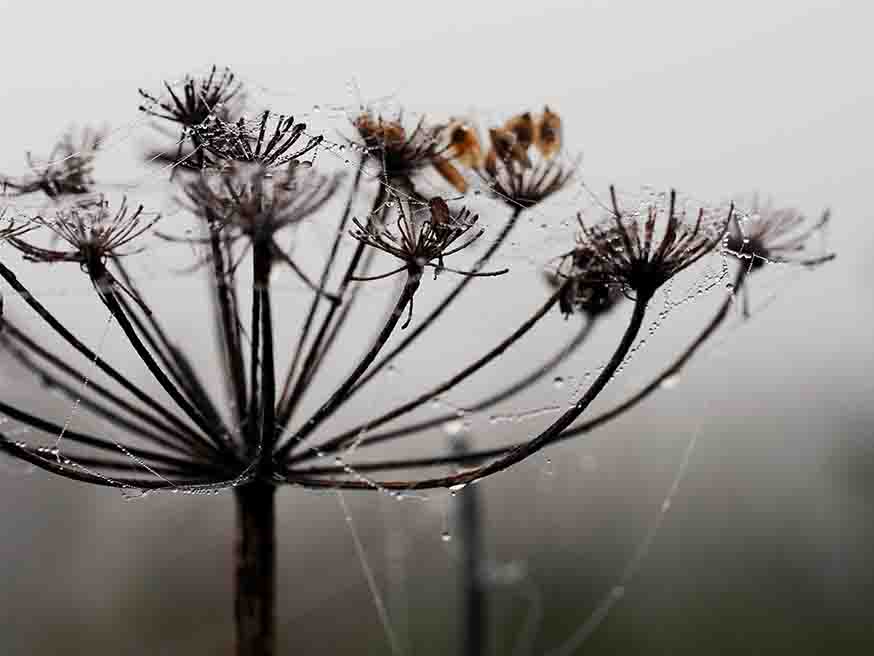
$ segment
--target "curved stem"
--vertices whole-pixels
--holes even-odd
[[[13,272],[0,262],[0,274],[29,306],[57,333],[69,344],[92,363],[140,401],[154,410],[184,433],[189,434],[192,429],[166,408],[146,394],[129,380],[101,358],[74,335],[53,315],[22,285]]]
[[[280,462],[287,456],[290,451],[310,434],[326,419],[331,416],[346,398],[355,383],[367,369],[375,359],[395,328],[407,305],[412,302],[413,297],[420,284],[422,276],[422,267],[410,263],[407,273],[407,280],[395,306],[379,335],[372,346],[352,372],[333,394],[295,434],[280,448],[276,452],[274,460]]]
[[[597,396],[613,376],[627,355],[642,325],[648,303],[652,295],[638,292],[631,319],[617,348],[602,371],[580,399],[568,410],[542,432],[528,441],[507,449],[499,458],[485,465],[454,475],[412,481],[354,480],[323,480],[293,475],[288,477],[291,482],[315,488],[336,488],[369,489],[376,488],[407,490],[446,488],[466,485],[502,471],[534,454],[552,441],[579,416]]]
[[[197,479],[189,479],[182,481],[173,481],[151,478],[146,479],[128,478],[116,476],[110,477],[90,471],[87,467],[73,463],[65,464],[53,456],[46,456],[25,445],[14,442],[0,434],[0,451],[4,451],[43,470],[61,477],[77,481],[106,487],[149,490],[168,489],[199,489],[206,490],[214,488],[214,484],[209,482],[208,474],[202,475],[205,480]]]
[[[202,442],[218,453],[227,456],[236,461],[236,457],[222,438],[214,434],[223,427],[210,426],[200,411],[188,402],[158,365],[137,334],[136,331],[121,307],[115,287],[117,283],[104,267],[91,272],[93,284],[99,295],[124,332],[137,354],[158,382],[185,414],[203,431],[204,435],[213,441],[208,441],[198,434],[197,436]]]
[[[133,421],[112,408],[83,393],[81,386],[76,387],[63,381],[52,373],[44,366],[36,362],[18,346],[8,343],[6,347],[14,358],[31,372],[40,378],[45,387],[57,390],[71,401],[88,410],[119,428],[126,430],[172,452],[182,454],[191,454],[191,446],[187,439],[181,442],[170,440],[167,436],[156,431],[152,428]],[[169,433],[175,438],[175,433]]]
[[[463,411],[465,415],[479,412],[511,397],[541,380],[559,365],[582,344],[590,333],[594,321],[588,320],[570,341],[539,367],[524,377],[492,395],[481,400],[470,406],[464,406]],[[356,441],[356,450],[369,446],[414,434],[442,425],[457,418],[457,413],[446,413],[441,415],[406,426],[376,434],[368,435]],[[289,464],[308,460],[318,456],[311,452],[303,452],[290,460]],[[329,470],[340,474],[343,468],[318,468],[319,472],[327,474]],[[324,446],[319,450],[323,455],[334,453],[336,449],[328,449]],[[492,456],[505,452],[505,448],[491,453]]]
[[[75,391],[71,384],[63,384],[55,376],[51,376],[45,367],[36,363],[32,358],[24,353],[24,349],[41,358],[67,376],[80,383],[88,378],[83,372],[67,364],[59,357],[43,348],[6,320],[3,329],[5,333],[4,338],[14,341],[17,345],[10,344],[9,348],[15,357],[19,357],[24,364],[40,376],[48,380],[66,393],[72,394],[86,402],[80,391]],[[199,445],[191,438],[190,430],[183,432],[161,418],[135,406],[96,381],[90,380],[88,388],[118,408],[152,427],[163,434],[165,440],[172,437],[177,441],[175,448],[183,447],[186,451],[203,454],[203,449],[198,450]]]
[[[450,378],[430,390],[376,418],[353,428],[313,449],[318,453],[330,453],[347,447],[350,442],[355,442],[369,431],[418,408],[434,397],[447,391],[473,374],[502,354],[514,343],[520,339],[542,319],[559,300],[565,289],[561,288],[557,291],[527,320],[520,325],[514,332],[495,347]],[[297,460],[293,458],[286,464],[293,464]]]
[[[664,369],[649,383],[623,402],[587,421],[567,429],[549,442],[556,443],[591,431],[610,421],[636,406],[656,390],[660,388],[664,381],[678,374],[698,350],[713,334],[725,319],[749,271],[749,267],[743,266],[738,271],[733,285],[735,292],[728,296],[708,323],[690,344],[669,366]],[[499,456],[520,445],[516,444],[502,447],[472,451],[462,456],[455,455],[375,462],[358,465],[352,465],[357,472],[396,470],[469,463],[476,463],[488,458]],[[313,467],[295,472],[305,475],[326,474],[340,474],[344,471],[342,467]]]
[[[138,458],[164,464],[185,466],[193,464],[192,462],[162,453],[141,448],[124,446],[115,441],[101,439],[57,424],[28,413],[0,400],[0,413],[40,431],[46,432],[56,437],[63,436],[63,439],[77,444],[112,453],[121,453],[125,451]]]

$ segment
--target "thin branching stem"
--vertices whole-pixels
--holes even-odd
[[[7,348],[11,356],[41,379],[44,386],[55,389],[79,406],[87,409],[95,415],[108,421],[121,429],[129,431],[173,452],[184,454],[192,454],[191,445],[187,439],[181,443],[169,439],[167,435],[123,416],[114,409],[84,393],[81,385],[77,386],[63,381],[24,352],[20,346],[8,343]]]
[[[590,333],[594,321],[588,320],[569,342],[536,369],[503,389],[469,406],[465,405],[463,409],[464,414],[468,415],[485,410],[529,388],[541,380],[574,353],[583,343]],[[373,434],[369,434],[356,441],[356,450],[369,446],[419,433],[445,424],[457,418],[459,413],[446,413],[435,417],[395,429]],[[317,457],[313,452],[302,453],[292,461],[299,462]],[[332,450],[322,448],[322,453],[333,453]],[[505,450],[501,450],[491,455],[497,455]]]
[[[263,455],[261,462],[267,471],[271,467],[270,456],[278,433],[275,420],[275,399],[276,393],[273,324],[269,284],[272,256],[269,243],[255,243],[253,261],[254,295],[260,299],[262,351],[261,356],[261,372],[260,387],[261,391],[260,408],[260,434],[256,450],[260,450]]]
[[[471,376],[498,357],[533,328],[555,305],[565,290],[560,288],[530,317],[524,322],[510,335],[493,348],[456,374],[428,391],[376,418],[355,427],[334,438],[330,439],[312,450],[316,453],[331,453],[345,448],[351,443],[357,443],[367,432],[420,407],[429,400],[447,391]],[[299,458],[289,458],[288,465],[297,462]]]
[[[0,400],[0,413],[27,426],[54,436],[57,444],[59,439],[73,443],[112,453],[122,453],[122,448],[138,458],[159,463],[184,465],[189,461],[156,451],[135,447],[123,446],[120,442],[104,439],[51,422],[19,409]]]
[[[191,434],[191,429],[167,408],[142,391],[139,387],[106,362],[76,337],[27,290],[10,269],[0,262],[0,274],[29,306],[61,337],[95,366],[123,387],[140,401],[151,408],[185,434]]]
[[[648,303],[653,294],[638,290],[631,319],[617,348],[599,375],[579,400],[548,427],[530,440],[505,450],[501,456],[489,463],[463,472],[435,478],[401,481],[396,480],[350,479],[318,479],[293,473],[288,476],[288,481],[316,488],[343,489],[370,489],[377,488],[397,490],[415,490],[441,488],[450,488],[466,485],[502,471],[534,454],[552,441],[577,418],[581,415],[611,379],[627,355],[642,325]]]
[[[335,259],[347,225],[360,185],[364,163],[363,160],[356,170],[352,184],[337,231],[319,281],[319,288],[324,289],[328,283]],[[322,299],[322,294],[314,294],[312,301],[302,328],[286,378],[279,396],[280,406],[284,405],[290,390],[294,377],[314,320]]]
[[[219,454],[236,462],[236,455],[227,442],[223,427],[210,425],[201,411],[190,403],[167,376],[155,360],[146,346],[140,339],[133,325],[124,311],[118,297],[115,280],[104,267],[92,267],[90,274],[98,294],[125,334],[137,354],[161,386],[179,407],[200,429],[206,438],[196,435]]]
[[[274,460],[280,462],[285,459],[290,451],[312,433],[318,426],[338,409],[356,382],[372,363],[388,340],[398,323],[405,309],[412,301],[421,281],[422,275],[422,268],[414,264],[409,264],[406,281],[394,308],[373,344],[355,368],[330,397],[296,433],[283,445],[276,452]]]
[[[194,441],[189,431],[183,432],[160,417],[134,405],[94,380],[89,380],[88,389],[112,404],[155,429],[168,438],[172,438],[177,441],[176,449],[181,447],[190,452],[204,454],[203,450],[198,443]],[[16,356],[27,357],[28,366],[32,367],[40,375],[49,379],[61,389],[74,389],[72,385],[61,386],[57,378],[49,375],[48,370],[34,362],[32,358],[24,354],[24,349],[44,360],[71,379],[80,383],[89,378],[84,372],[69,365],[59,357],[40,346],[13,325],[7,321],[3,328],[6,336],[17,344],[12,352]],[[76,391],[76,397],[85,400],[80,391]]]
[[[565,430],[553,438],[550,443],[560,442],[592,431],[632,409],[661,387],[665,381],[677,375],[706,341],[710,338],[727,317],[729,311],[749,272],[749,266],[741,266],[737,272],[733,286],[734,292],[725,299],[709,322],[685,349],[674,359],[670,365],[663,369],[646,385],[633,395],[606,411],[586,421]],[[456,454],[443,456],[409,459],[388,460],[353,465],[356,471],[367,472],[412,469],[470,463],[477,463],[487,459],[501,456],[522,445],[518,443],[506,446],[470,451],[460,456]],[[343,467],[326,466],[307,468],[296,472],[305,475],[343,474]],[[357,448],[393,437],[388,433],[363,440]],[[411,430],[415,427],[409,427],[400,431]]]
[[[323,319],[319,330],[311,345],[292,392],[277,414],[277,424],[282,427],[287,427],[295,409],[312,379],[314,366],[319,355],[322,344],[333,319],[341,303],[334,303]],[[348,265],[338,290],[337,297],[347,302],[346,293],[365,251],[365,242],[359,242]],[[380,184],[370,216],[381,211],[385,197],[384,187]]]

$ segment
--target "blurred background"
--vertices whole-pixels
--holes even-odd
[[[163,80],[228,64],[249,86],[253,101],[337,134],[352,134],[340,108],[388,96],[415,115],[473,117],[485,125],[548,104],[563,116],[566,148],[582,155],[581,177],[568,191],[532,212],[499,260],[514,271],[461,298],[440,329],[411,350],[332,426],[343,428],[458,369],[538,307],[546,291],[538,270],[572,243],[574,214],[610,185],[672,187],[715,202],[753,191],[814,216],[830,207],[834,216],[824,245],[839,258],[812,272],[784,267],[751,280],[753,316],[747,321],[737,311],[670,389],[660,390],[639,407],[588,437],[566,442],[478,485],[487,555],[494,575],[490,593],[491,654],[543,654],[562,647],[608,599],[611,611],[576,653],[868,653],[874,645],[869,615],[874,599],[874,422],[872,367],[872,148],[871,11],[864,2],[455,2],[427,5],[401,3],[256,5],[171,3],[66,5],[0,2],[4,23],[0,172],[25,173],[25,150],[44,155],[67,126],[106,123],[117,130],[97,164],[97,179],[184,220],[165,177],[136,163],[158,136],[137,112],[137,87],[158,91]],[[233,501],[229,492],[210,497],[152,495],[131,502],[118,493],[55,479],[3,457],[0,463],[0,652],[7,654],[230,654]],[[285,488],[278,497],[280,653],[391,654],[338,496]],[[404,655],[459,653],[460,549],[453,537],[458,500],[443,491],[400,501],[377,492],[344,495]],[[480,446],[521,439],[547,424],[584,375],[603,362],[628,317],[627,305],[596,326],[590,343],[556,372],[567,384],[546,381],[518,401],[472,419],[468,440]],[[4,248],[3,259],[111,361],[130,359],[120,331],[107,331],[104,312],[75,267],[37,270]],[[151,304],[204,368],[215,359],[193,327],[208,308],[201,277],[173,273],[181,253],[164,246],[138,264]],[[726,292],[722,285],[672,313],[597,403],[602,410],[645,384],[707,320]],[[557,315],[485,373],[441,399],[445,408],[478,398],[568,338],[570,326]],[[0,385],[4,398],[63,422],[72,409],[6,360],[0,361]],[[359,318],[363,335],[348,337],[337,362],[346,364],[369,338],[395,288],[390,280],[369,288]],[[446,433],[438,429],[389,454],[447,451]],[[453,282],[444,276],[425,283],[417,314]],[[717,256],[671,292],[677,296],[722,264]],[[5,288],[6,312],[38,330],[20,302]],[[283,291],[290,317],[305,291],[290,278]],[[502,219],[505,209],[477,198],[485,224]],[[103,424],[82,414],[74,424],[99,431]],[[680,483],[665,512],[662,505],[675,480]],[[314,403],[328,391],[328,380],[311,394]],[[538,410],[528,419],[500,419]]]

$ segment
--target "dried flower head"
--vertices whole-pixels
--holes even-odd
[[[383,180],[408,183],[413,175],[434,164],[447,148],[439,143],[445,125],[429,125],[423,116],[409,133],[403,124],[403,114],[399,113],[397,117],[389,119],[367,110],[358,116],[353,122],[361,139],[363,147],[368,156],[376,161],[380,168],[380,176]]]
[[[226,123],[233,123],[239,116],[244,99],[243,85],[227,67],[220,71],[214,65],[207,77],[186,75],[177,88],[165,81],[164,86],[168,94],[168,98],[160,98],[141,89],[138,94],[146,101],[138,109],[146,114],[181,126],[181,135],[172,135],[176,142],[175,151],[156,150],[148,154],[147,162],[171,166],[174,173],[178,169],[198,170],[210,164],[208,155],[198,134],[198,128],[210,120],[220,120]]]
[[[139,107],[140,111],[152,116],[176,123],[188,128],[196,127],[212,116],[220,116],[229,121],[235,107],[242,99],[242,83],[236,80],[234,73],[227,67],[218,72],[217,66],[213,66],[208,76],[202,78],[186,75],[181,84],[181,90],[175,90],[169,82],[163,82],[169,98],[161,99],[141,89],[137,90],[145,102]]]
[[[205,173],[183,187],[193,209],[196,213],[219,222],[229,238],[247,237],[253,241],[270,241],[280,230],[300,223],[319,210],[330,198],[337,189],[342,179],[340,175],[328,176],[316,172],[308,163],[295,161],[286,164],[282,169],[269,169],[259,164],[244,164],[238,163],[218,174]]]
[[[744,259],[750,259],[750,270],[759,269],[769,262],[792,263],[810,267],[821,264],[834,258],[834,253],[814,255],[809,252],[810,240],[814,235],[823,231],[830,219],[830,211],[824,211],[818,220],[812,221],[796,208],[776,208],[770,201],[761,206],[758,198],[754,197],[747,212],[733,223],[730,231],[727,236],[725,247],[728,252]]]
[[[192,129],[203,149],[215,158],[215,163],[220,166],[235,162],[257,164],[266,168],[281,166],[297,160],[322,142],[323,136],[311,136],[303,146],[293,151],[293,147],[306,132],[306,123],[294,123],[294,117],[279,115],[274,118],[269,110],[265,110],[258,121],[248,122],[242,117],[235,122],[224,121],[220,116],[213,116]],[[269,129],[271,121],[274,125]]]
[[[605,280],[599,259],[591,249],[584,247],[579,247],[561,257],[556,268],[545,273],[546,280],[552,287],[563,290],[559,302],[559,308],[566,318],[577,312],[582,312],[592,319],[611,310],[622,297],[620,289]]]
[[[87,271],[102,270],[107,259],[120,257],[140,252],[142,248],[122,251],[121,249],[146,232],[161,218],[159,214],[145,213],[142,204],[131,212],[125,197],[114,212],[110,208],[108,201],[102,198],[97,202],[82,203],[57,210],[52,221],[41,217],[35,217],[33,222],[47,228],[71,248],[63,250],[43,247],[24,241],[18,236],[9,237],[8,241],[25,255],[26,260],[43,262],[77,262]]]
[[[396,233],[386,224],[381,224],[371,217],[364,225],[356,218],[352,218],[357,228],[350,233],[355,239],[389,254],[405,263],[405,265],[388,273],[366,278],[355,278],[360,280],[383,278],[400,272],[411,266],[416,268],[431,267],[435,268],[435,278],[441,271],[446,270],[470,276],[487,276],[503,274],[506,270],[485,273],[446,268],[442,260],[447,256],[459,252],[476,241],[485,231],[481,230],[461,244],[453,247],[456,242],[476,225],[479,218],[464,207],[453,216],[443,198],[435,197],[430,200],[427,207],[429,219],[419,219],[417,215],[421,214],[410,207],[408,212],[404,210],[404,203],[396,195],[397,219],[395,223]]]
[[[184,189],[191,211],[206,219],[212,232],[220,231],[221,239],[230,247],[244,237],[247,242],[230,266],[229,272],[233,272],[242,260],[250,246],[263,246],[269,250],[272,259],[284,262],[308,287],[321,292],[318,287],[277,242],[277,234],[286,228],[300,224],[324,206],[338,189],[343,175],[325,176],[313,170],[310,163],[293,160],[280,169],[269,169],[260,164],[237,163],[218,173],[205,173],[185,184]],[[181,238],[160,234],[162,238],[172,241],[207,243],[211,238]]]
[[[577,249],[582,252],[580,257],[593,263],[592,272],[582,277],[588,283],[597,282],[617,286],[624,291],[631,290],[639,294],[649,295],[673,276],[696,262],[719,244],[734,214],[733,203],[727,211],[703,206],[688,200],[679,201],[673,189],[668,194],[645,192],[642,197],[621,206],[614,187],[610,186],[609,214],[598,224],[587,228],[580,213],[578,217],[581,228]],[[660,237],[655,234],[658,228]]]
[[[70,194],[80,195],[90,193],[94,184],[93,173],[93,162],[106,135],[106,129],[95,129],[87,127],[77,133],[72,129],[65,133],[56,144],[44,164],[38,164],[28,152],[26,157],[31,174],[18,179],[2,179],[3,190],[10,189],[18,195],[41,191],[53,199]]]
[[[448,141],[446,157],[440,159],[436,165],[440,174],[462,194],[467,191],[467,182],[455,165],[474,172],[487,184],[492,194],[514,207],[531,207],[563,188],[572,177],[575,167],[562,164],[559,157],[561,149],[561,121],[558,114],[545,107],[543,113],[536,116],[528,112],[513,117],[500,127],[489,129],[489,148],[485,155],[476,131],[464,122],[454,121],[446,128],[445,137]]]

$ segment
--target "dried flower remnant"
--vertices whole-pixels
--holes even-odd
[[[559,303],[559,308],[566,318],[577,312],[582,312],[590,318],[594,318],[609,311],[622,297],[621,291],[614,285],[609,283],[599,272],[599,261],[590,248],[580,247],[561,257],[557,268],[545,272],[546,281],[550,286],[563,290]]]
[[[474,128],[462,121],[453,121],[444,132],[448,143],[446,155],[439,160],[437,168],[441,175],[461,193],[466,193],[468,184],[456,165],[479,176],[489,188],[491,194],[513,207],[529,208],[564,188],[574,174],[576,166],[563,164],[560,160],[562,141],[561,119],[557,113],[545,107],[543,113],[536,116],[528,112],[512,117],[503,126],[489,130],[489,147],[484,156],[480,140]]]
[[[475,272],[446,268],[443,259],[468,247],[484,234],[482,229],[461,244],[453,247],[456,242],[476,225],[480,217],[463,208],[453,216],[443,198],[435,197],[430,200],[427,209],[431,219],[419,220],[412,206],[405,212],[401,198],[396,196],[398,215],[395,225],[397,234],[386,224],[370,219],[364,225],[356,218],[352,219],[358,228],[350,233],[355,239],[389,254],[403,262],[421,267],[431,267],[435,269],[435,278],[441,271],[446,270],[469,276],[492,276],[506,273],[506,269],[493,272]],[[405,266],[388,273],[373,277],[354,278],[360,280],[386,277],[402,271]]]
[[[341,175],[326,176],[314,171],[309,164],[293,160],[280,169],[269,169],[260,164],[235,164],[219,173],[204,173],[197,178],[186,183],[184,189],[190,209],[207,220],[211,233],[219,232],[226,245],[231,246],[242,238],[246,238],[246,244],[227,271],[234,272],[251,245],[263,245],[273,260],[285,262],[299,278],[313,290],[319,289],[279,244],[277,238],[279,232],[300,224],[319,211],[334,195],[342,179]],[[162,233],[161,238],[173,241],[209,243],[212,238],[173,237]]]
[[[233,162],[258,164],[266,168],[281,166],[296,161],[319,145],[323,139],[322,135],[311,136],[303,146],[296,150],[291,149],[306,132],[306,123],[295,123],[294,118],[290,116],[277,115],[275,119],[269,110],[265,110],[258,121],[248,122],[242,117],[235,122],[226,121],[217,116],[209,118],[193,129],[198,141],[203,144],[203,148],[214,157],[218,166]],[[274,124],[269,130],[271,119]]]
[[[816,255],[810,254],[810,239],[815,235],[823,232],[830,220],[830,212],[826,209],[817,220],[813,221],[797,209],[787,207],[777,208],[771,202],[761,205],[758,198],[754,198],[749,209],[732,226],[727,236],[725,245],[727,252],[743,259],[750,259],[750,270],[756,270],[768,263],[785,263],[813,267],[828,261],[836,257],[831,253]]]
[[[592,279],[617,286],[625,292],[631,291],[649,296],[672,277],[693,264],[713,250],[722,239],[734,215],[734,203],[726,210],[704,206],[685,199],[678,199],[676,191],[671,190],[668,194],[645,191],[642,197],[620,204],[615,187],[610,187],[610,205],[605,219],[589,228],[584,222],[581,213],[577,216],[582,231],[578,238],[578,249],[585,249],[596,265]],[[657,237],[657,227],[662,235]]]
[[[235,75],[229,68],[223,68],[220,73],[214,65],[208,76],[200,78],[186,75],[182,83],[181,93],[168,82],[163,83],[170,98],[162,99],[140,88],[139,93],[145,102],[138,108],[143,112],[154,117],[177,123],[184,128],[192,128],[201,124],[211,116],[220,115],[227,119],[233,108],[232,103],[242,100],[242,83],[236,80]]]
[[[44,164],[38,164],[29,152],[27,156],[27,162],[32,174],[16,179],[3,177],[2,184],[4,191],[11,190],[16,196],[41,191],[54,200],[65,195],[83,195],[94,191],[93,162],[106,136],[106,129],[96,129],[86,127],[78,133],[71,129],[57,142]]]
[[[54,218],[50,220],[40,216],[34,218],[34,222],[48,229],[72,248],[65,250],[47,248],[25,241],[16,235],[9,236],[8,241],[25,255],[26,259],[39,262],[78,262],[85,271],[103,269],[108,258],[114,258],[141,252],[141,248],[125,251],[120,250],[145,233],[160,219],[160,215],[145,213],[142,204],[131,212],[125,197],[116,210],[112,211],[107,200],[103,198],[98,202],[70,206],[56,211]]]
[[[153,152],[148,156],[147,161],[167,164],[173,168],[200,169],[208,162],[202,148],[203,144],[197,133],[197,128],[211,119],[220,119],[225,122],[234,122],[238,117],[244,98],[243,85],[229,68],[219,69],[214,65],[206,77],[186,75],[181,84],[181,89],[168,82],[163,83],[169,97],[161,98],[142,89],[137,90],[144,101],[139,107],[140,111],[152,117],[179,125],[182,133],[174,137],[178,145],[174,155],[163,151]]]
[[[405,192],[414,192],[413,178],[416,174],[434,165],[447,149],[441,145],[441,136],[446,126],[429,124],[426,117],[422,117],[412,130],[408,130],[403,124],[403,113],[399,112],[395,118],[386,118],[381,115],[375,115],[370,110],[366,110],[354,119],[353,123],[360,137],[362,148],[368,159],[375,161],[379,169],[379,179],[388,186],[401,186]]]

